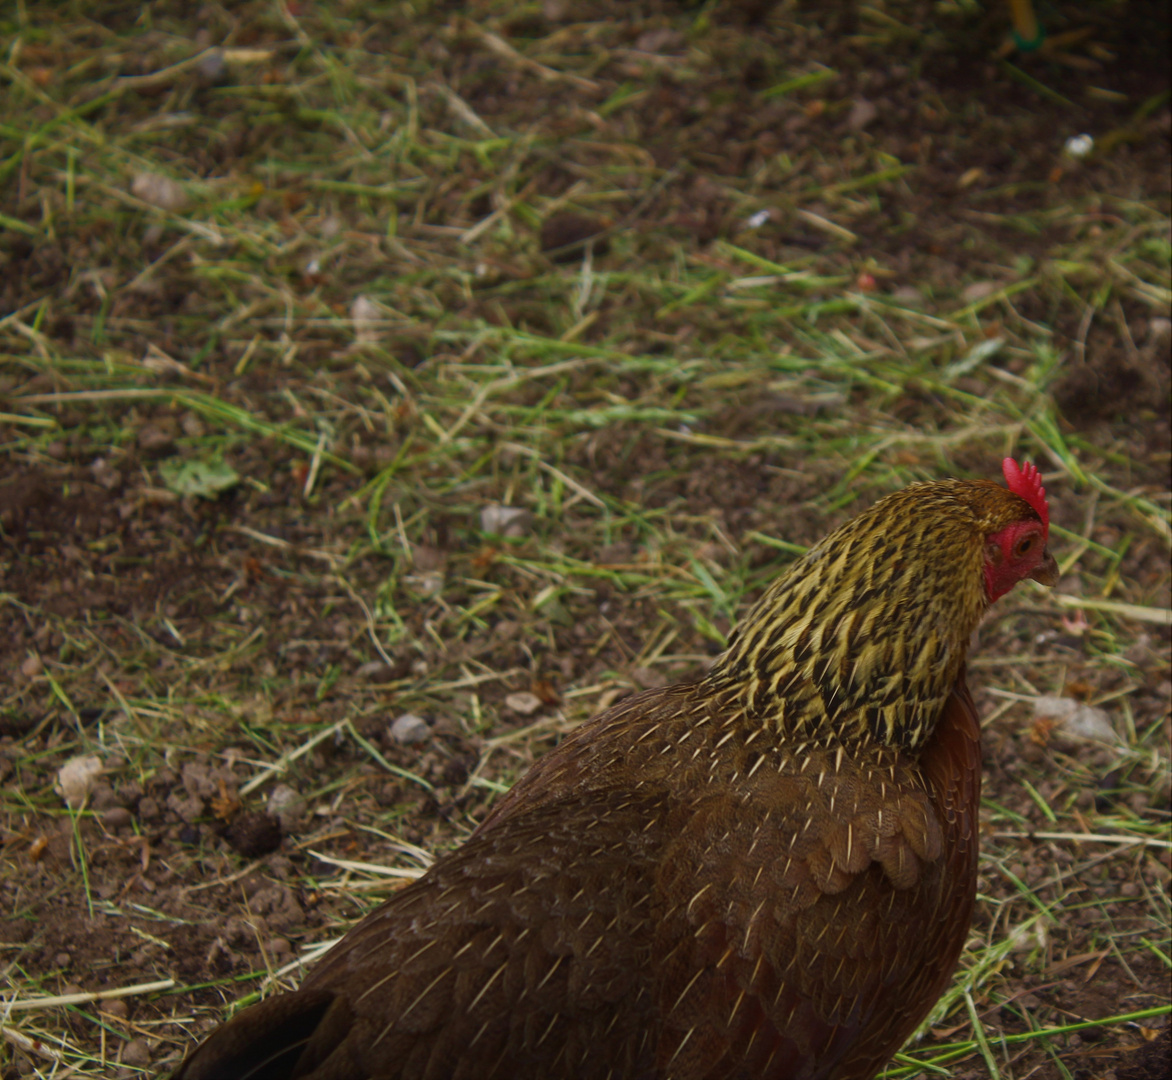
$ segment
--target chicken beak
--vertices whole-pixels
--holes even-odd
[[[1055,586],[1059,579],[1059,570],[1055,559],[1047,550],[1042,560],[1028,576],[1046,586]]]

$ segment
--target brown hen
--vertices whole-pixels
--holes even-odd
[[[358,924],[309,975],[300,990],[253,1005],[219,1028],[180,1068],[176,1080],[790,1080],[871,1077],[899,1048],[945,988],[967,934],[975,890],[980,761],[978,720],[963,678],[968,639],[991,602],[1028,576],[1051,585],[1057,570],[1047,550],[1048,510],[1037,470],[1005,459],[1009,491],[989,481],[948,480],[912,486],[883,499],[816,545],[768,590],[732,636],[728,650],[701,681],[639,693],[583,725],[529,771],[464,844]]]

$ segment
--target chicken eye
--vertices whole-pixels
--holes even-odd
[[[1036,536],[1028,536],[1019,541],[1014,550],[1016,558],[1022,558],[1031,552],[1035,546]]]

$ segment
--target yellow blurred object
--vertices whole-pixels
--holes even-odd
[[[1037,48],[1041,45],[1045,35],[1041,29],[1033,9],[1031,0],[1008,0],[1014,29],[1015,44],[1023,51],[1029,51]]]
[[[1048,37],[1034,12],[1032,0],[1007,0],[1010,10],[1013,28],[1010,41],[1006,42],[999,54],[1003,58],[1015,50],[1024,53],[1036,52],[1046,58],[1076,68],[1088,71],[1100,68],[1100,61],[1114,59],[1111,54],[1100,46],[1091,45],[1087,48],[1095,57],[1074,54],[1070,51],[1076,46],[1087,46],[1087,42],[1094,32],[1092,27],[1078,28]]]

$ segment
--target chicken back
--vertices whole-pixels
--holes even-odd
[[[774,583],[733,634],[727,651],[701,681],[639,693],[582,725],[526,774],[465,843],[359,923],[313,970],[300,989],[246,1008],[213,1033],[181,1066],[175,1080],[820,1080],[870,1078],[890,1059],[944,991],[967,935],[975,893],[980,766],[979,723],[963,677],[967,642],[989,604],[1026,576],[1053,584],[1045,495],[1036,470],[1005,460],[1009,490],[991,482],[951,480],[919,484],[888,496],[817,544]]]

